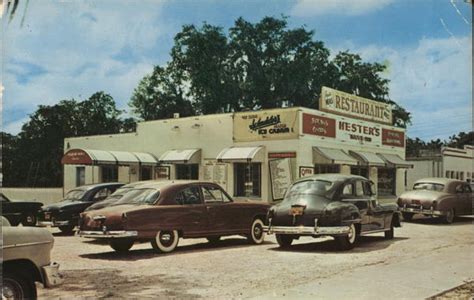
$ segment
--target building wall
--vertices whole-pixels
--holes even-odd
[[[443,172],[443,164],[441,158],[433,158],[426,160],[409,160],[409,162],[415,166],[411,169],[407,170],[407,190],[411,190],[413,186],[414,182],[422,178],[431,177],[444,177]]]
[[[296,157],[290,159],[291,181],[298,179],[300,167],[314,167],[313,156],[313,147],[318,146],[337,149],[350,150],[399,155],[401,159],[405,157],[405,146],[397,146],[381,145],[381,134],[374,136],[372,141],[354,140],[347,134],[333,138],[306,134],[302,131],[303,125],[303,113],[322,116],[340,121],[345,121],[360,125],[389,129],[405,133],[401,129],[389,126],[347,118],[306,108],[290,108],[261,111],[263,112],[248,112],[151,121],[138,124],[136,133],[73,138],[65,139],[65,150],[79,148],[114,151],[147,152],[158,158],[168,150],[181,149],[201,149],[201,160],[199,166],[199,178],[204,179],[204,165],[215,160],[220,152],[226,147],[263,146],[264,150],[261,173],[261,201],[272,201],[272,187],[270,177],[269,160],[269,154],[276,153],[295,153]],[[256,130],[248,130],[254,121],[263,123],[267,120],[280,122],[274,129],[291,127],[291,131],[283,134],[267,132],[262,134]],[[228,191],[230,195],[234,195],[234,163],[226,163],[227,181],[221,185]],[[65,165],[65,191],[75,187],[76,165]],[[138,181],[138,172],[132,174],[129,167],[121,166],[118,173],[119,182]],[[86,166],[86,183],[99,182],[100,174],[98,166]],[[396,196],[404,190],[405,181],[404,177],[405,169],[400,169],[395,172],[396,180]],[[378,170],[374,167],[369,167],[369,178],[377,184],[378,178]],[[351,174],[350,166],[342,165],[340,169],[342,174]],[[175,178],[175,166],[170,164],[170,178]]]
[[[47,204],[58,202],[63,198],[63,188],[2,188],[1,191],[3,193],[10,199],[13,201],[17,200],[20,201],[28,201],[41,202],[46,205]]]

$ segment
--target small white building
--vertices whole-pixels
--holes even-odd
[[[462,180],[471,181],[474,179],[474,146],[467,145],[462,149],[447,147],[443,147],[439,153],[424,153],[418,157],[411,157],[407,158],[408,163],[413,164],[414,168],[407,171],[407,188],[410,189],[416,180],[426,177],[443,177]]]
[[[372,180],[379,197],[394,198],[405,190],[405,169],[412,166],[405,161],[405,134],[403,129],[305,108],[289,108],[250,112],[244,112],[141,122],[134,133],[69,138],[65,139],[65,154],[62,160],[64,167],[64,187],[66,191],[83,184],[112,181],[128,182],[150,179],[198,179],[218,182],[233,197],[248,197],[270,202],[282,199],[285,190],[294,179],[317,173],[327,173],[360,174]]]

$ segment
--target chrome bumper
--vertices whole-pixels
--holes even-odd
[[[274,226],[270,225],[262,227],[265,233],[272,234],[287,234],[308,235],[313,236],[336,235],[347,235],[350,231],[350,226],[317,226],[317,225],[313,227],[309,226]]]
[[[80,237],[89,238],[94,238],[98,239],[103,238],[124,238],[137,237],[139,232],[135,231],[129,231],[121,230],[119,231],[79,231],[78,234]]]
[[[445,212],[439,211],[432,209],[417,208],[407,207],[401,207],[399,208],[400,212],[409,213],[423,214],[428,215],[437,216],[441,216],[445,215]]]
[[[64,279],[64,277],[63,276],[59,270],[59,264],[54,262],[47,266],[44,266],[41,268],[43,276],[44,281],[43,283],[46,288],[57,286],[63,283]]]
[[[41,227],[45,227],[50,226],[50,227],[65,226],[70,225],[71,221],[38,221],[37,224],[37,226]]]

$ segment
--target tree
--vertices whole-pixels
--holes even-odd
[[[380,76],[386,67],[379,63],[371,63],[363,62],[360,56],[346,51],[338,53],[332,61],[329,52],[323,42],[314,40],[314,32],[301,28],[289,29],[286,17],[278,18],[266,17],[254,24],[239,17],[226,35],[222,28],[204,23],[202,27],[186,24],[175,37],[175,43],[171,51],[171,60],[165,68],[156,66],[152,74],[145,76],[136,89],[129,103],[135,113],[144,120],[148,120],[171,116],[172,111],[179,112],[184,110],[183,115],[195,113],[205,114],[295,106],[317,107],[322,85],[390,104],[394,110],[394,125],[405,127],[410,121],[410,114],[389,98],[388,80]],[[194,110],[189,109],[192,103]]]
[[[146,75],[140,82],[134,92],[129,103],[134,113],[144,120],[152,120],[172,117],[174,113],[180,113],[181,116],[190,116],[195,114],[194,110],[189,100],[185,98],[182,83],[174,77],[169,68],[163,68],[159,66],[155,66],[151,75]]]
[[[52,106],[42,105],[31,115],[29,121],[24,124],[18,136],[3,135],[4,149],[3,154],[4,164],[4,186],[40,186],[45,187],[62,185],[62,167],[60,162],[64,149],[64,138],[78,136],[117,133],[134,127],[133,119],[120,120],[121,112],[116,108],[113,98],[103,92],[97,92],[88,99],[80,102],[73,100],[63,100]]]
[[[470,131],[469,133],[461,132],[456,135],[451,136],[449,137],[449,141],[446,143],[448,147],[462,148],[466,145],[469,145],[474,146],[474,131]]]

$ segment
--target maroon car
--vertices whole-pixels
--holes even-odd
[[[164,181],[141,185],[128,193],[112,206],[83,213],[82,215],[79,235],[83,237],[108,240],[113,249],[120,252],[127,251],[132,247],[135,242],[143,242],[150,241],[153,248],[160,252],[172,252],[177,246],[179,238],[206,238],[211,242],[217,242],[221,236],[232,235],[245,235],[252,244],[260,244],[264,241],[263,225],[269,205],[261,202],[235,201],[218,185],[213,183],[193,181]]]

